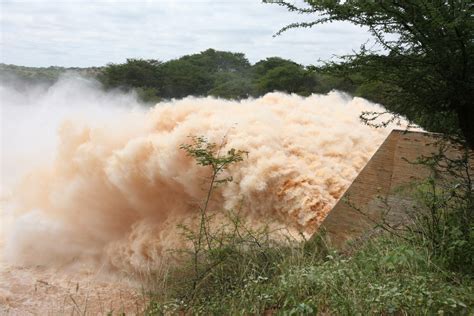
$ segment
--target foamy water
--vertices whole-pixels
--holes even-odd
[[[255,225],[271,222],[291,230],[312,234],[393,127],[374,129],[360,123],[359,116],[362,111],[378,111],[380,107],[359,98],[351,98],[336,92],[304,98],[280,93],[270,93],[261,98],[237,101],[190,97],[182,100],[161,103],[152,108],[145,108],[131,95],[100,92],[91,81],[69,77],[48,89],[35,88],[26,94],[20,94],[7,87],[2,87],[2,156],[3,260],[15,266],[62,269],[86,264],[90,267],[105,267],[132,273],[147,271],[161,262],[168,250],[181,245],[177,225],[181,223],[192,225],[200,202],[204,197],[209,170],[198,165],[179,148],[181,144],[189,143],[189,136],[205,136],[210,142],[221,143],[224,138],[223,151],[233,148],[247,151],[249,156],[228,170],[235,181],[221,186],[212,200],[211,208],[216,211],[239,208],[240,214]]]

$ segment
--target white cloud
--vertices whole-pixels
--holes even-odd
[[[14,1],[0,0],[1,10],[0,22],[1,36],[1,62],[37,66],[61,65],[66,66],[82,66],[103,65],[109,62],[121,62],[130,57],[166,60],[212,48],[245,53],[252,62],[271,56],[281,56],[305,64],[316,63],[318,59],[327,59],[334,55],[349,53],[370,37],[365,30],[346,23],[336,23],[311,29],[291,30],[276,38],[271,36],[282,27],[292,22],[310,18],[289,12],[275,5],[262,4],[259,0],[241,0],[237,1],[219,0],[191,0],[129,1],[108,0],[82,1],[77,0],[49,1],[42,0]]]

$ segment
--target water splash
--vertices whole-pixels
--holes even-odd
[[[13,263],[26,265],[68,265],[77,262],[106,262],[112,266],[129,271],[144,270],[159,262],[167,250],[179,244],[177,223],[191,223],[198,210],[195,204],[203,199],[209,171],[195,164],[179,147],[189,141],[188,135],[204,136],[211,142],[220,143],[225,136],[224,150],[232,148],[248,151],[248,158],[229,169],[235,181],[221,186],[213,200],[212,209],[237,209],[250,221],[256,224],[271,221],[292,229],[311,234],[359,172],[393,127],[374,129],[360,123],[359,116],[362,111],[378,111],[380,107],[359,98],[352,98],[337,92],[304,98],[280,93],[271,93],[259,98],[237,102],[211,98],[189,98],[161,103],[148,109],[139,104],[135,97],[117,92],[107,93],[95,88],[93,83],[78,78],[66,78],[47,89],[33,90],[32,94],[18,95],[8,87],[1,87],[7,101],[2,104],[2,169],[3,189],[14,187],[4,202],[5,241],[4,256]],[[15,187],[10,179],[21,180]]]

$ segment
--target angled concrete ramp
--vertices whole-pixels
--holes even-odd
[[[403,210],[413,204],[409,195],[400,188],[406,187],[415,180],[420,180],[427,177],[430,172],[427,167],[411,163],[421,156],[427,156],[438,151],[437,141],[440,137],[435,134],[420,132],[411,132],[395,130],[391,133],[373,156],[323,222],[322,227],[326,232],[327,236],[332,244],[337,247],[343,246],[346,241],[359,237],[375,226],[373,221],[380,221],[383,212],[389,207],[391,208],[389,221],[404,215]],[[355,210],[354,206],[365,213]]]

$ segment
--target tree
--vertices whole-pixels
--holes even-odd
[[[184,97],[189,95],[202,96],[208,95],[210,90],[230,80],[234,80],[235,76],[246,76],[250,65],[244,54],[218,51],[213,49],[209,49],[197,54],[187,55],[175,60],[172,60],[162,64],[161,68],[164,79],[163,88],[163,96],[168,98],[175,97]]]
[[[223,83],[216,83],[216,86],[210,90],[209,90],[208,94],[217,97],[228,99],[241,99],[256,95],[254,86],[249,78],[237,76],[233,79],[218,81]]]
[[[126,63],[120,64],[108,64],[103,70],[99,77],[99,78],[106,88],[119,87],[127,88],[150,87],[158,87],[160,83],[159,67],[161,62],[157,60],[127,59]]]
[[[213,49],[208,49],[198,54],[195,54],[182,57],[180,60],[184,60],[188,61],[205,69],[210,72],[241,72],[247,70],[250,66],[249,62],[243,53],[236,53],[221,51],[217,51]]]
[[[259,94],[275,91],[281,91],[291,93],[296,93],[308,95],[315,84],[315,78],[302,66],[290,60],[283,59],[278,57],[271,57],[257,62],[253,67],[253,75],[256,89]]]
[[[172,60],[164,63],[160,69],[163,75],[164,79],[162,87],[162,96],[166,98],[182,98],[190,95],[199,96],[206,95],[207,91],[212,88],[213,82],[212,74],[204,68],[197,65],[190,60],[179,58],[181,59]]]
[[[284,66],[293,65],[299,65],[294,62],[290,60],[285,59],[278,57],[270,57],[263,60],[258,61],[255,65],[253,65],[252,70],[255,76],[258,77],[264,76],[267,72],[275,68]]]
[[[341,0],[305,0],[305,7],[299,7],[285,1],[264,0],[264,2],[278,4],[292,11],[316,16],[313,21],[291,24],[280,30],[277,35],[291,28],[310,27],[337,21],[348,21],[356,25],[367,27],[375,39],[379,50],[369,49],[363,44],[360,52],[344,57],[341,62],[326,63],[326,71],[345,73],[359,73],[361,79],[360,84],[365,85],[361,90],[369,93],[376,102],[382,100],[388,111],[395,115],[403,115],[413,122],[430,131],[445,133],[452,136],[460,137],[470,148],[474,148],[474,68],[474,25],[472,0],[405,0],[391,1],[375,0],[371,1]]]

